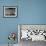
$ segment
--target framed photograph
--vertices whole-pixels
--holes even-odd
[[[19,24],[18,27],[18,42],[19,42],[23,43],[21,42],[22,40],[24,44],[24,40],[28,41],[26,40],[35,41],[46,41],[46,24]]]
[[[16,17],[17,15],[17,7],[15,6],[4,6],[3,8],[4,12],[3,10],[4,17]]]

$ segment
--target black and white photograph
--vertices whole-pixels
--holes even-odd
[[[27,45],[27,46],[31,46],[32,43],[34,44],[34,43],[38,43],[38,42],[45,42],[46,41],[46,25],[34,25],[34,24],[31,25],[31,24],[20,24],[18,25],[18,37],[19,39],[18,40],[20,42],[20,46],[26,46]],[[27,44],[28,44],[28,45]]]

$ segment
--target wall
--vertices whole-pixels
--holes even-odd
[[[17,28],[17,24],[46,24],[46,0],[0,0],[0,44],[7,44],[8,42],[7,35],[8,37],[9,32],[12,32],[10,31],[15,32],[17,33],[18,32]],[[16,6],[17,6],[18,10],[18,16],[15,18],[3,18],[3,6],[13,6],[11,5]],[[16,42],[17,44],[17,39]]]
[[[20,20],[19,18],[20,22],[18,23],[24,24],[22,23],[27,24],[46,24],[46,20],[45,22],[46,16],[46,0],[20,0],[19,3],[19,12],[20,10],[19,14]]]
[[[8,34],[11,32],[16,32],[16,36],[18,34],[17,31],[18,33],[17,29],[18,17],[16,18],[3,18],[3,6],[16,6],[17,8],[18,3],[17,5],[18,1],[19,0],[0,0],[0,44],[7,44],[9,42],[8,38]],[[18,37],[15,42],[18,43],[18,39],[17,41]]]

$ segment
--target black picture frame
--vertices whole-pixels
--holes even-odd
[[[8,18],[13,18],[17,17],[17,14],[18,10],[17,6],[3,6],[3,17]]]

